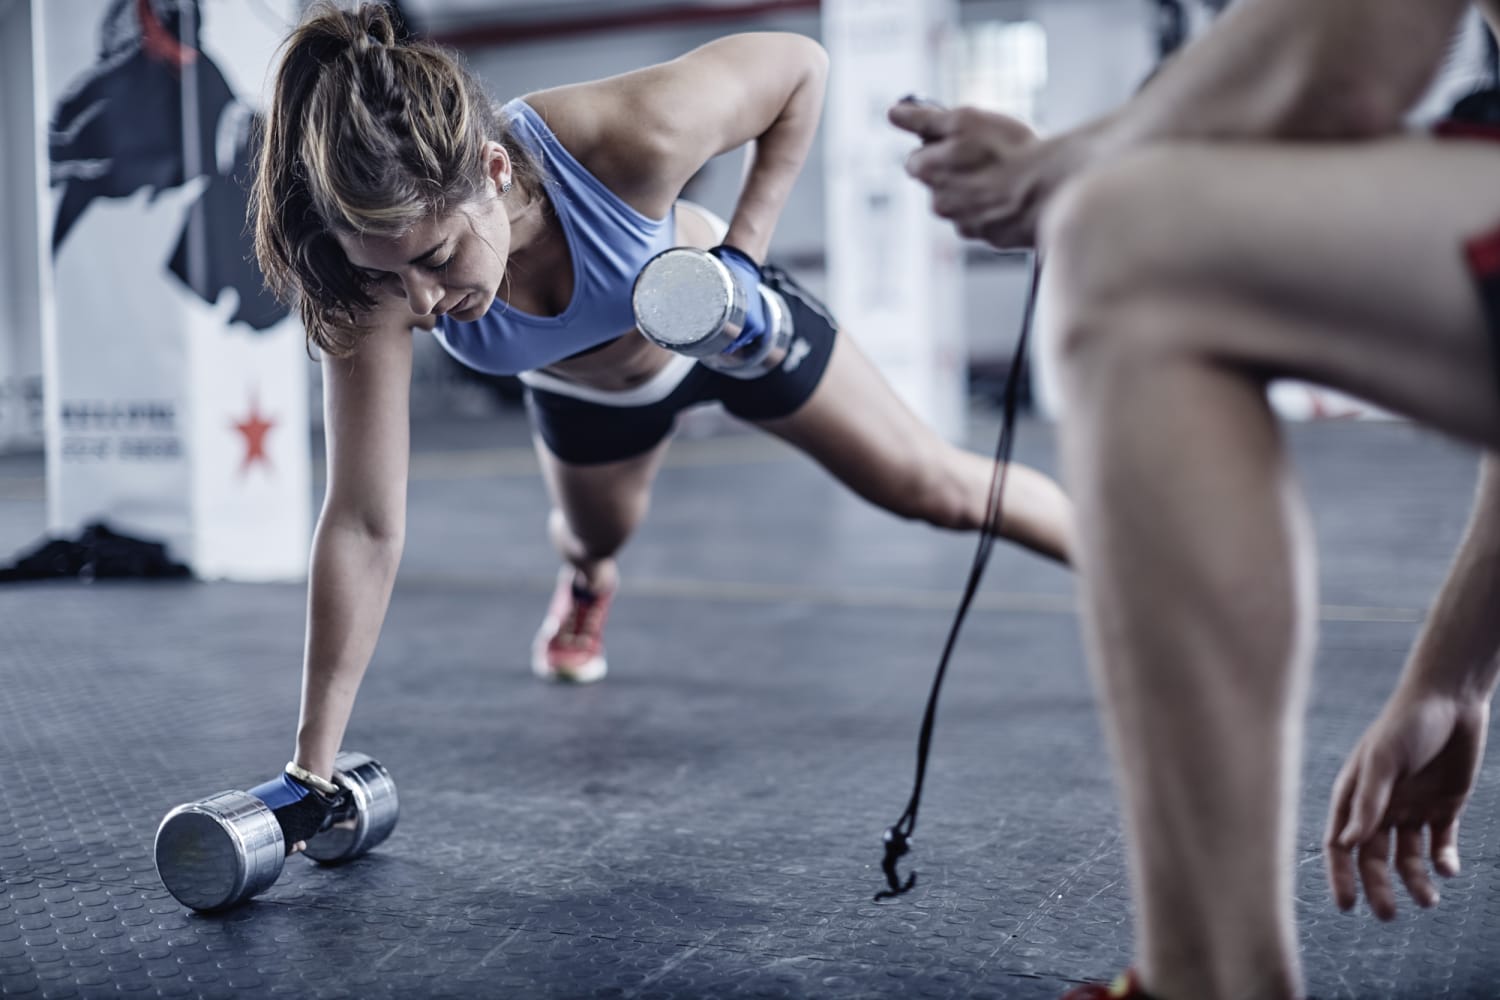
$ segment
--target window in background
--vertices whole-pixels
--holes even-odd
[[[1047,80],[1047,43],[1045,30],[1034,21],[996,21],[975,22],[963,27],[959,39],[958,82],[958,102],[1010,115],[1035,125],[1038,97]]]

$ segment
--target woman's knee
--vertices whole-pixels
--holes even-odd
[[[623,546],[644,518],[649,501],[646,496],[628,502],[612,505],[608,510],[570,511],[555,506],[549,514],[549,532],[557,544],[565,551],[585,558],[600,559],[611,557]]]
[[[912,462],[897,479],[884,506],[899,516],[949,530],[974,530],[983,520],[985,498],[977,487],[978,478],[964,475],[958,464],[960,453],[955,448],[952,459],[929,452],[923,457],[913,456]]]

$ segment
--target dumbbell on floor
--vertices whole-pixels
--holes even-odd
[[[252,792],[230,790],[173,808],[162,820],[155,839],[156,869],[168,891],[182,904],[199,911],[223,909],[253,897],[272,885],[282,872],[288,847],[287,833],[272,806]],[[366,754],[344,750],[335,760],[335,784],[340,788],[330,813],[319,831],[305,840],[304,854],[321,863],[335,863],[358,857],[385,840],[395,826],[399,811],[395,785],[387,769]],[[280,780],[256,787],[264,798],[273,798]]]

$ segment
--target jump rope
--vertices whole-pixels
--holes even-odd
[[[1004,387],[1002,421],[984,519],[967,582],[941,654],[924,712],[918,741],[916,771],[911,796],[901,817],[885,831],[882,867],[889,888],[875,894],[875,901],[894,898],[912,889],[916,883],[916,872],[911,872],[902,882],[897,868],[900,858],[909,853],[924,784],[940,691],[963,623],[981,582],[999,527],[1002,514],[1002,498],[1013,447],[1015,420],[1039,286],[1040,266],[1038,255],[1034,252],[1029,257],[1030,281],[1020,333]]]

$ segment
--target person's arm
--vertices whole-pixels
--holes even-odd
[[[817,42],[796,34],[737,35],[709,45],[681,59],[671,87],[685,103],[696,92],[698,101],[681,109],[702,124],[693,129],[683,122],[684,133],[695,130],[699,137],[696,151],[673,165],[686,181],[698,167],[691,163],[750,142],[750,155],[745,178],[723,243],[740,249],[759,262],[765,259],[774,229],[817,133],[823,109],[828,68],[827,53]],[[703,95],[716,80],[728,93]]]
[[[1389,869],[1394,841],[1394,870],[1419,906],[1435,906],[1439,894],[1428,874],[1428,862],[1440,874],[1451,878],[1459,872],[1458,821],[1471,793],[1483,757],[1492,699],[1500,669],[1500,466],[1500,459],[1490,454],[1482,463],[1477,497],[1469,525],[1449,573],[1396,686],[1378,718],[1368,728],[1338,774],[1331,797],[1323,844],[1330,886],[1340,909],[1354,906],[1361,884],[1373,912],[1383,920],[1395,917],[1396,901]]]
[[[818,42],[795,33],[740,33],[716,40],[673,60],[605,80],[545,92],[526,98],[558,133],[565,146],[623,198],[648,214],[659,217],[669,212],[685,183],[712,157],[749,143],[751,159],[725,241],[760,261],[764,257],[777,221],[810,148],[821,117],[828,59]]]
[[[302,698],[294,761],[323,778],[330,777],[357,692],[384,620],[403,545],[409,452],[409,394],[412,348],[408,319],[393,308],[389,317],[382,317],[350,358],[323,358],[327,488],[312,547]]]
[[[1140,93],[1102,124],[1112,134],[1111,148],[1166,139],[1284,137],[1340,138],[1365,136],[1399,129],[1406,112],[1431,82],[1470,0],[1237,0],[1199,39],[1182,49]]]
[[[1420,691],[1440,691],[1468,701],[1491,700],[1500,674],[1500,456],[1488,453],[1482,462],[1474,507],[1466,533],[1433,608],[1413,650],[1399,684],[1405,689]]]

